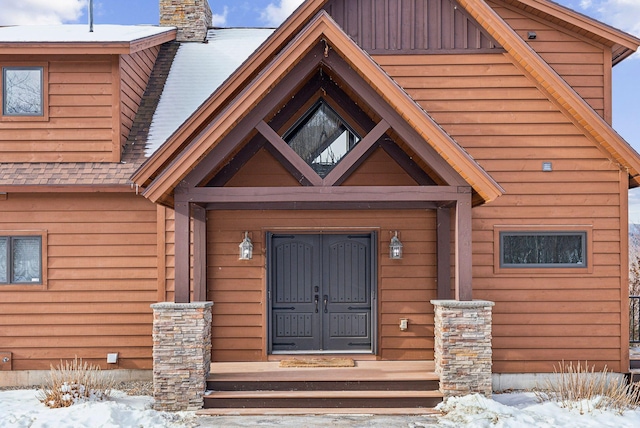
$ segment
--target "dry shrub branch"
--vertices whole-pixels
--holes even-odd
[[[72,361],[61,362],[57,368],[51,367],[47,381],[38,394],[38,398],[42,403],[51,408],[68,407],[76,403],[88,401],[99,401],[108,399],[114,384],[113,377],[101,371],[98,366],[90,365],[77,357]]]
[[[544,386],[535,393],[540,401],[555,401],[565,408],[579,410],[581,414],[588,413],[594,410],[611,410],[621,414],[626,410],[634,410],[638,408],[640,400],[640,384],[636,383],[627,384],[624,380],[611,377],[606,366],[602,371],[596,373],[594,365],[590,369],[586,361],[582,365],[581,361],[575,365],[570,361],[567,365],[563,360],[557,368],[554,364],[554,379],[547,379]]]

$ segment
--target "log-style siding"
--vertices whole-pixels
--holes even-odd
[[[156,207],[144,198],[130,194],[59,194],[26,194],[11,193],[6,200],[0,201],[0,232],[44,231],[48,245],[43,250],[48,268],[44,286],[37,285],[13,286],[0,285],[0,333],[2,349],[13,353],[13,370],[49,369],[51,362],[77,357],[106,368],[106,353],[119,352],[119,362],[116,368],[133,369],[151,369],[151,334],[152,312],[149,305],[157,301],[156,222]]]
[[[111,57],[86,55],[81,57],[63,56],[37,56],[29,57],[29,62],[36,64],[48,64],[48,82],[49,120],[36,120],[4,121],[0,122],[0,151],[3,162],[96,162],[111,161],[113,137],[112,132],[113,83]],[[0,66],[24,62],[24,58],[15,56],[0,56]]]
[[[477,160],[505,190],[505,194],[493,202],[473,209],[473,298],[495,300],[493,340],[494,372],[549,372],[560,359],[571,360],[587,359],[600,367],[606,363],[611,370],[623,370],[621,352],[627,337],[621,337],[620,322],[622,316],[620,288],[623,264],[620,258],[622,240],[620,174],[618,166],[605,157],[552,103],[544,98],[527,78],[502,54],[491,55],[405,56],[376,56],[375,60],[423,106],[427,112]],[[547,269],[539,275],[495,272],[496,245],[494,227],[501,225],[522,225],[522,231],[541,225],[593,228],[593,260],[588,261],[592,272],[566,274],[560,269]],[[552,162],[553,172],[542,172],[542,162]]]
[[[611,123],[611,88],[604,88],[607,76],[610,83],[611,63],[611,49],[555,25],[541,20],[533,15],[497,0],[487,2],[550,66],[580,95],[586,100],[597,113]],[[528,40],[528,34],[531,30],[536,33],[536,39]]]
[[[159,51],[159,45],[149,49],[143,50],[130,55],[122,55],[120,58],[121,80],[120,88],[121,94],[121,117],[120,128],[121,144],[125,143],[127,139],[140,104],[141,99],[145,91]]]
[[[130,55],[117,56],[111,55],[84,55],[80,56],[44,55],[33,55],[28,58],[28,65],[46,66],[48,84],[44,89],[48,96],[48,118],[22,118],[18,120],[0,120],[0,152],[3,162],[111,162],[120,160],[121,145],[125,142],[145,89],[158,52],[158,46]],[[0,67],[26,64],[23,56],[1,55]]]

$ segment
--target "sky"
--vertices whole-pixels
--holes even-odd
[[[637,53],[613,68],[613,128],[640,153],[640,75],[640,53]],[[274,27],[279,25],[303,0],[209,0],[213,15],[213,25],[225,27]],[[0,25],[75,23],[87,23],[87,0],[0,0]],[[557,3],[599,20],[605,23],[640,37],[640,0],[557,0]],[[94,24],[158,24],[158,0],[94,0]],[[630,221],[640,224],[640,188],[630,192]]]

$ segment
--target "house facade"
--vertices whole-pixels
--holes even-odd
[[[161,0],[161,23],[172,27],[97,28],[94,35],[66,32],[53,42],[14,26],[0,29],[3,109],[0,125],[0,253],[0,351],[10,357],[2,372],[45,369],[59,360],[78,356],[108,368],[152,369],[152,303],[213,302],[207,351],[213,362],[267,361],[290,355],[345,355],[374,360],[434,360],[435,338],[434,301],[492,301],[492,371],[498,374],[551,372],[558,361],[584,360],[623,374],[629,370],[628,337],[627,190],[638,185],[640,157],[611,127],[611,67],[637,50],[640,40],[546,0],[412,0],[384,1],[308,0],[277,29],[207,29],[207,1],[195,1],[195,15],[177,13],[172,2]],[[37,95],[25,105],[12,101],[35,88]],[[106,353],[118,353],[117,366],[106,365]]]

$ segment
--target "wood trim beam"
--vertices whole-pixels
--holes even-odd
[[[305,2],[281,25],[274,32],[217,90],[204,102],[198,112],[186,120],[176,131],[140,169],[134,173],[132,180],[142,186],[159,169],[170,162],[172,155],[177,149],[180,143],[198,133],[198,129],[211,117],[217,116],[227,104],[227,101],[233,99],[241,90],[245,86],[274,58],[308,23],[309,17],[315,15],[327,0],[310,0]]]
[[[365,155],[382,136],[389,130],[390,126],[386,120],[382,119],[360,142],[353,147],[327,175],[321,183],[326,186],[332,186],[345,180],[365,159]]]
[[[207,264],[206,249],[206,235],[206,212],[205,208],[199,205],[193,204],[191,208],[193,219],[193,301],[198,302],[203,302],[207,300],[207,281],[206,268]]]
[[[239,153],[234,156],[213,178],[207,182],[206,187],[220,187],[225,185],[247,162],[265,146],[266,140],[260,135],[256,135],[241,149]]]
[[[175,303],[190,303],[190,222],[189,203],[176,201],[174,205],[175,213],[175,298],[174,296]]]
[[[463,301],[472,301],[472,199],[472,195],[470,191],[468,193],[460,194],[461,197],[456,201],[455,210],[455,299]]]
[[[253,202],[213,203],[208,203],[205,205],[207,210],[372,210],[376,209],[383,210],[409,210],[414,209],[425,210],[436,209],[442,205],[438,202],[424,201],[397,201],[393,202],[379,201],[343,202],[309,201],[303,202],[263,202],[257,203]]]
[[[232,154],[237,147],[260,122],[287,96],[291,89],[301,82],[317,67],[322,56],[322,49],[318,45],[287,74],[286,80],[278,83],[263,99],[260,103],[251,109],[249,113],[215,146],[215,150],[211,150],[182,181],[183,185],[190,187],[195,187]],[[219,127],[220,118],[211,122],[193,141],[197,142],[216,133],[215,129]]]
[[[384,139],[380,141],[380,146],[410,177],[416,181],[416,183],[422,186],[429,186],[436,185],[435,181],[417,164],[393,141]]]
[[[284,158],[292,166],[313,186],[322,186],[322,178],[288,145],[266,122],[262,121],[256,125],[256,128],[268,141]]]
[[[323,61],[345,80],[346,84],[354,91],[360,95],[366,103],[386,120],[397,134],[410,146],[414,153],[427,163],[446,183],[453,186],[457,185],[462,186],[467,185],[466,181],[427,143],[417,133],[404,119],[383,100],[379,94],[336,54],[331,54]]]
[[[357,202],[446,202],[469,199],[469,211],[470,209],[471,194],[470,187],[446,186],[342,186],[322,187],[300,186],[296,187],[202,187],[189,189],[177,188],[175,196],[176,203],[281,203],[298,202],[334,202],[338,203]]]
[[[166,218],[167,208],[157,204],[156,213],[157,211],[156,226],[157,263],[157,302],[163,302],[167,300],[166,293]]]
[[[451,235],[451,210],[447,207],[439,207],[436,211],[437,256],[437,298],[440,300],[446,300],[451,299],[451,265],[450,261],[451,247],[450,237]]]

